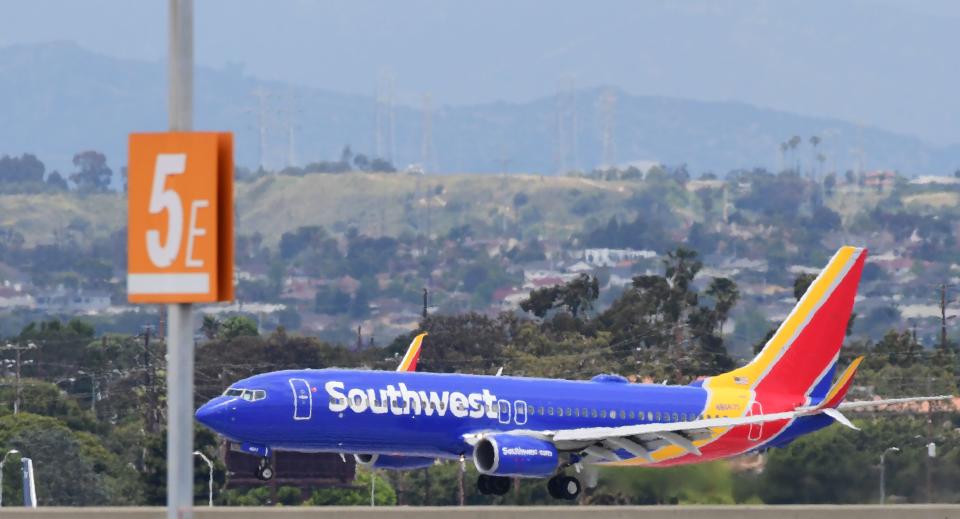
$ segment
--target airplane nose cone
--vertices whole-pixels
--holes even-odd
[[[208,427],[217,431],[221,431],[226,420],[226,407],[220,402],[211,401],[200,407],[196,412],[195,416],[198,421]]]

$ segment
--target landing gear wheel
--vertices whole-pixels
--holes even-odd
[[[484,495],[504,495],[509,491],[510,485],[510,479],[505,477],[485,475],[479,475],[477,482],[477,487],[479,492]]]
[[[578,479],[570,476],[559,475],[550,479],[547,485],[549,494],[556,499],[575,500],[581,492],[582,487]]]
[[[510,478],[496,476],[491,479],[489,486],[492,491],[492,494],[500,496],[504,495],[508,493],[510,488]]]
[[[479,492],[483,495],[488,495],[492,493],[490,487],[489,476],[481,474],[477,480],[477,488]]]
[[[258,467],[257,472],[257,478],[261,480],[266,481],[271,480],[274,476],[274,470],[269,464],[263,463]]]

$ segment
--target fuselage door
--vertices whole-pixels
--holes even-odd
[[[294,403],[294,420],[309,420],[312,415],[312,394],[309,385],[305,379],[290,379],[289,382],[293,393]]]
[[[758,423],[754,423],[750,425],[748,433],[748,440],[753,441],[757,441],[761,438],[763,430],[763,421]],[[761,415],[763,414],[762,404],[760,402],[754,401],[751,406],[750,412],[750,416]]]
[[[505,424],[509,424],[511,421],[511,405],[509,401],[505,400],[498,400],[498,417],[499,423]]]
[[[527,420],[527,406],[526,402],[521,400],[514,401],[514,422],[518,425],[524,425]]]

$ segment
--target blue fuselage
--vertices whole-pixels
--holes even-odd
[[[539,431],[683,421],[709,416],[708,390],[697,385],[681,386],[630,384],[618,377],[599,377],[593,381],[584,381],[426,373],[327,369],[283,371],[254,376],[234,384],[223,396],[215,398],[197,410],[198,420],[230,439],[245,444],[280,450],[381,454],[450,458],[470,453],[471,449],[463,435],[484,432],[527,430]],[[778,436],[777,443],[786,442],[797,434],[815,429],[820,424],[799,420]]]

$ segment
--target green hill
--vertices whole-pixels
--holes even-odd
[[[320,225],[336,231],[345,231],[351,226],[366,234],[400,236],[406,233],[430,232],[441,235],[458,226],[469,225],[478,230],[510,230],[522,226],[524,236],[565,237],[584,228],[584,223],[604,221],[620,211],[638,187],[638,183],[598,181],[588,179],[526,175],[494,176],[469,175],[421,176],[402,174],[354,174],[336,175],[315,174],[302,177],[270,176],[251,182],[238,182],[236,187],[238,234],[261,233],[268,244],[276,243],[282,233],[307,225]],[[68,230],[82,233],[86,238],[103,237],[126,226],[126,197],[118,194],[70,194],[0,195],[0,227],[21,232],[28,246],[54,242]]]

